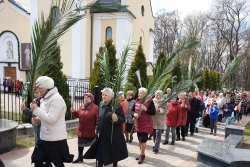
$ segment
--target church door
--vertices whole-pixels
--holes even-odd
[[[16,76],[16,67],[4,67],[4,73],[5,77],[11,77],[12,80],[16,80],[17,79]]]

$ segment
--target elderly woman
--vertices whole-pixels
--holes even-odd
[[[153,134],[155,144],[153,148],[153,152],[156,153],[158,153],[161,140],[162,132],[165,128],[166,114],[167,116],[168,111],[168,107],[167,103],[160,107],[158,106],[162,105],[163,101],[164,101],[163,96],[163,92],[161,90],[157,90],[155,93],[155,98],[153,100],[155,106],[156,112],[154,116],[153,117],[153,127],[154,131]]]
[[[34,118],[34,116],[31,110],[25,106],[25,101],[22,105],[21,103],[21,109],[23,110],[23,114],[29,119],[32,119],[33,116]],[[41,96],[40,92],[36,89],[35,83],[33,86],[33,90],[35,91],[34,95],[35,99],[32,101],[35,102],[38,106],[39,108],[40,106],[40,102]],[[33,131],[35,139],[35,143],[37,143],[37,142],[40,138],[40,127],[41,125],[40,124],[36,126],[33,126]]]
[[[72,162],[74,163],[83,162],[83,151],[84,147],[89,146],[91,146],[95,140],[96,136],[95,132],[96,122],[97,124],[98,110],[98,106],[93,103],[94,101],[94,97],[91,93],[87,93],[85,94],[84,95],[84,102],[77,111],[73,108],[71,110],[73,116],[79,118],[79,125],[77,130],[78,142],[78,158]]]
[[[42,97],[42,100],[39,108],[36,103],[30,103],[30,108],[34,115],[38,116],[32,119],[32,123],[37,124],[41,123],[40,138],[41,140],[37,142],[36,146],[32,155],[32,162],[35,162],[36,167],[43,167],[43,161],[49,160],[57,167],[64,166],[63,162],[72,162],[73,156],[69,154],[69,150],[67,142],[67,135],[65,117],[66,109],[66,105],[64,100],[58,91],[56,87],[54,87],[54,82],[52,78],[45,76],[40,76],[36,81],[36,86]]]
[[[124,113],[121,106],[119,105],[115,110],[114,112],[113,107],[111,104],[113,102],[111,101],[114,96],[114,93],[112,89],[108,88],[104,88],[101,92],[102,92],[102,101],[100,103],[99,109],[98,120],[96,128],[96,132],[99,136],[98,140],[93,144],[84,156],[84,158],[90,158],[88,159],[96,158],[98,162],[98,167],[102,167],[104,165],[108,165],[113,163],[113,167],[117,167],[118,161],[122,160],[128,157],[128,154],[124,136],[122,130],[122,124],[125,123],[125,118]]]
[[[146,143],[148,139],[148,135],[151,134],[152,134],[153,128],[153,120],[152,115],[155,115],[155,106],[153,101],[152,98],[147,99],[147,89],[142,87],[138,89],[139,93],[138,92],[138,97],[135,102],[134,106],[132,109],[133,112],[134,110],[134,118],[133,118],[136,123],[135,126],[135,132],[137,132],[137,134],[139,142],[140,152],[140,156],[135,160],[138,160],[138,164],[142,164],[145,158],[145,155]]]

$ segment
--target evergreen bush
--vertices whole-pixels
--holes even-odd
[[[136,52],[136,53],[132,62],[130,68],[128,72],[127,81],[125,88],[125,92],[128,90],[132,90],[135,92],[137,92],[138,88],[142,87],[141,86],[146,88],[148,84],[147,67],[147,65],[145,55],[143,51],[143,48],[141,44],[139,44],[137,49]],[[138,78],[135,73],[135,72],[139,70],[140,71],[141,85],[140,84],[138,80]]]

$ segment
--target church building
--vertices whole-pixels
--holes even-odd
[[[63,64],[63,73],[69,78],[89,79],[96,56],[100,46],[103,45],[106,39],[112,38],[113,42],[116,47],[117,53],[121,50],[125,42],[131,41],[135,45],[131,45],[135,50],[140,42],[143,46],[143,50],[146,56],[146,60],[149,64],[153,62],[153,46],[155,33],[154,32],[154,18],[150,0],[100,0],[104,3],[107,3],[116,1],[123,5],[127,5],[127,8],[123,8],[118,11],[111,14],[109,13],[91,13],[74,25],[59,41],[61,45],[61,60]],[[42,11],[47,16],[52,0],[0,0],[0,80],[6,77],[10,77],[13,79],[26,79],[26,72],[29,67],[30,56],[32,56],[31,49],[31,39],[32,25],[40,16]],[[81,3],[88,3],[89,0],[85,0]]]

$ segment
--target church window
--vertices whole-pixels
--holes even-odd
[[[106,40],[113,38],[112,37],[112,28],[111,27],[107,27],[106,30]]]
[[[144,15],[144,6],[142,4],[141,9],[141,13],[143,17]]]

